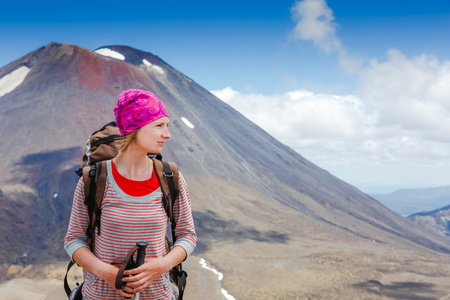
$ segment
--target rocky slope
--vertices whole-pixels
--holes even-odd
[[[414,214],[407,217],[412,221],[419,224],[425,228],[429,231],[437,235],[444,237],[450,241],[450,205],[449,205],[442,208],[427,212],[422,212]]]

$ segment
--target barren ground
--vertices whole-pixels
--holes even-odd
[[[228,268],[236,263],[238,256],[231,254],[225,258],[217,257],[217,261],[229,261],[220,267],[210,265],[223,273],[224,279],[220,282],[215,274],[199,265],[200,257],[192,255],[184,265],[189,273],[185,300],[212,299],[224,300],[225,296],[221,292],[223,288],[236,299],[386,299],[450,299],[450,286],[448,282],[450,275],[450,268],[447,262],[450,256],[440,254],[430,255],[426,250],[422,255],[416,252],[400,251],[395,253],[386,251],[381,247],[365,250],[360,248],[356,250],[345,246],[341,249],[313,247],[309,249],[304,249],[296,255],[292,249],[283,256],[275,256],[270,259],[265,258],[260,261],[250,258],[246,260],[244,253],[241,263],[242,268],[238,270]],[[4,300],[55,300],[65,299],[63,284],[66,262],[48,265],[34,266],[23,269],[10,269],[10,280],[3,282],[0,286],[0,294]]]

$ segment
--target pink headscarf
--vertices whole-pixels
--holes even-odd
[[[121,93],[118,100],[118,103],[114,110],[116,122],[122,137],[137,129],[162,117],[169,117],[166,109],[160,100],[153,94],[147,91],[134,89],[130,89]]]

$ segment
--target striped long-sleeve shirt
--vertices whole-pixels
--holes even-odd
[[[156,258],[166,256],[165,241],[165,236],[167,228],[167,216],[162,203],[162,193],[160,188],[143,197],[132,197],[122,191],[112,176],[111,161],[107,161],[107,168],[108,172],[105,192],[101,208],[101,216],[100,235],[96,235],[94,253],[99,259],[107,263],[112,263],[125,257],[130,249],[139,241],[147,241],[149,245],[146,250],[146,258]],[[174,206],[175,234],[177,238],[175,245],[183,247],[188,255],[194,250],[197,240],[191,210],[190,196],[184,178],[180,171],[179,178],[179,196]],[[71,258],[74,252],[81,247],[87,247],[86,235],[89,219],[87,208],[84,202],[85,197],[83,179],[81,178],[78,183],[74,195],[72,211],[68,229],[64,242],[66,251]],[[108,286],[106,282],[92,274],[85,272],[83,295],[85,300],[108,300],[117,299],[124,300],[121,296]],[[152,284],[140,293],[140,299],[170,299],[173,293],[169,285],[169,277],[167,273],[157,278]]]

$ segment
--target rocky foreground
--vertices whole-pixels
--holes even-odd
[[[271,299],[394,299],[450,299],[450,287],[448,283],[450,276],[449,255],[435,255],[437,256],[419,255],[405,251],[395,253],[383,252],[381,248],[364,251],[344,247],[340,249],[322,249],[316,248],[301,252],[303,266],[295,269],[288,263],[292,260],[288,257],[262,262],[272,264],[274,270],[286,267],[285,284],[270,287],[273,277],[271,273],[262,274],[257,272],[259,266],[253,266],[254,275],[248,278],[247,284],[251,286],[256,277],[260,282],[261,290],[243,291],[235,284],[238,276],[232,276],[243,270],[227,271],[222,278],[211,266],[205,266],[201,257],[191,256],[184,266],[189,271],[188,284],[185,296],[185,300],[198,300]],[[67,261],[45,265],[35,265],[24,268],[11,268],[8,275],[10,279],[0,284],[0,294],[2,300],[55,300],[66,299],[63,287],[63,280]],[[81,279],[76,270],[72,275],[71,284]],[[296,285],[292,286],[293,281]]]
[[[8,275],[9,279],[0,283],[0,294],[2,300],[59,300],[67,298],[64,290],[63,283],[67,262],[58,262],[58,263],[43,265],[34,265],[24,268],[11,267]],[[216,274],[205,268],[199,263],[201,259],[198,257],[192,257],[185,263],[185,268],[189,270],[188,285],[185,294],[185,299],[226,299],[222,291],[221,283]],[[70,274],[71,278],[69,284],[73,287],[75,283],[81,281],[81,269],[73,267]]]

